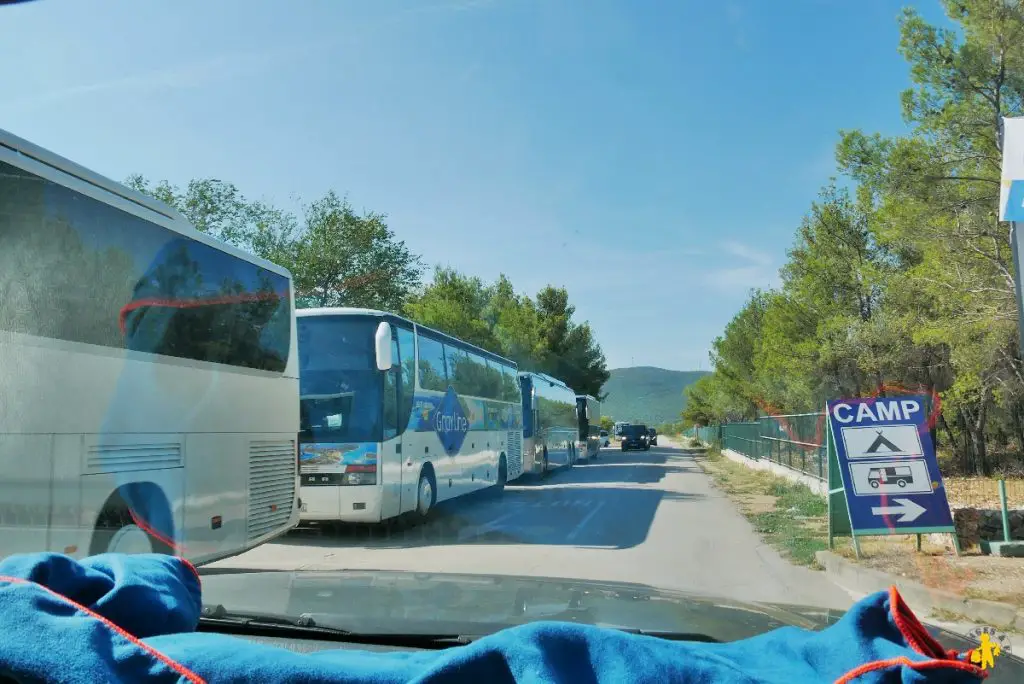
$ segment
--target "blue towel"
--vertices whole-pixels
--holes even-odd
[[[724,644],[674,642],[579,624],[541,622],[505,629],[468,645],[441,650],[395,653],[337,650],[300,654],[226,635],[195,632],[201,609],[200,578],[188,562],[171,556],[105,554],[78,561],[56,553],[12,556],[0,563],[0,672],[21,681],[54,681],[85,684],[100,682],[453,682],[743,682],[833,682],[977,682],[985,677],[981,670],[946,652],[924,629],[894,589],[877,593],[858,602],[839,622],[818,633],[788,626],[745,640]]]

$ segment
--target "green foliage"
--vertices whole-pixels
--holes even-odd
[[[602,406],[602,412],[620,421],[641,422],[652,425],[678,420],[685,405],[683,389],[707,373],[698,371],[679,371],[640,366],[612,370],[605,388],[607,396]]]
[[[404,312],[412,319],[512,359],[524,370],[546,373],[563,381],[577,393],[601,397],[602,389],[608,377],[603,352],[594,339],[588,323],[576,323],[573,319],[574,309],[565,290],[548,287],[538,293],[536,300],[515,292],[511,282],[502,274],[494,284],[486,284],[480,278],[463,275],[451,268],[438,267],[430,284],[405,304]]]
[[[996,467],[1020,466],[1024,437],[1024,369],[1019,356],[1014,275],[1008,225],[997,220],[1000,166],[999,118],[1024,114],[1024,14],[1019,4],[986,0],[948,0],[943,4],[956,29],[931,26],[912,8],[900,16],[900,52],[908,61],[912,85],[900,96],[905,119],[911,128],[906,135],[891,137],[855,130],[841,131],[836,151],[837,169],[852,181],[851,191],[827,185],[798,228],[778,291],[755,292],[713,346],[714,375],[688,388],[687,424],[698,425],[750,418],[759,413],[788,413],[819,410],[827,398],[907,390],[940,393],[944,405],[936,436],[955,454],[954,463],[962,471],[988,473]]]
[[[611,434],[614,427],[614,419],[609,415],[601,415],[599,423],[600,429],[604,430]],[[602,411],[604,411],[604,407],[602,405]]]

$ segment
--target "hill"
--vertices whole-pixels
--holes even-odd
[[[610,377],[602,390],[608,395],[602,406],[602,413],[618,420],[643,422],[652,425],[678,421],[685,404],[683,389],[707,373],[707,371],[679,371],[640,366],[610,370]]]

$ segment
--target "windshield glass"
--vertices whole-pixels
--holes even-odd
[[[1008,556],[1024,538],[1024,0],[617,2],[478,0],[121,2],[117,14],[94,11],[99,2],[0,2],[0,517],[0,558],[43,551],[79,559],[108,552],[181,555],[209,576],[202,600],[241,610],[318,613],[315,621],[363,630],[374,614],[408,630],[412,623],[516,622],[558,617],[581,622],[678,625],[728,603],[788,603],[843,609],[852,603],[836,569],[870,570],[957,596],[914,608],[967,607],[976,627],[990,622],[970,598],[1005,604],[991,615],[1024,616],[1024,565]],[[717,623],[735,625],[754,615],[734,609]],[[248,569],[284,574],[243,580]]]
[[[299,318],[297,324],[299,347],[300,399],[300,439],[304,442],[374,442],[381,440],[383,375],[376,368],[374,337],[378,321],[370,319],[335,318],[323,316]]]

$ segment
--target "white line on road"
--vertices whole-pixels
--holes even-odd
[[[604,501],[599,501],[587,515],[585,515],[568,536],[567,540],[571,542],[575,540],[585,527],[590,520],[599,512],[604,505]]]
[[[516,517],[519,512],[517,509],[493,519],[482,525],[470,528],[464,528],[459,531],[458,538],[460,542],[469,538],[479,536],[491,531],[497,531],[505,521]]]

